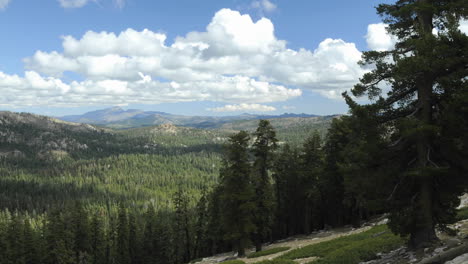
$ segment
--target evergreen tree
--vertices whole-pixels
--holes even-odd
[[[168,212],[164,211],[158,213],[156,217],[157,221],[155,223],[155,233],[154,237],[156,238],[155,243],[156,253],[157,253],[156,257],[157,263],[165,264],[176,263],[178,257],[174,257],[176,240],[174,242],[174,233],[172,229],[174,219],[172,215],[168,215]]]
[[[249,162],[248,143],[250,138],[247,132],[243,131],[229,137],[229,142],[226,147],[226,153],[223,162],[223,167],[220,172],[221,196],[220,196],[222,205],[221,214],[221,222],[224,233],[224,238],[232,243],[237,250],[239,256],[245,255],[245,248],[249,245],[251,233],[255,231],[255,227],[251,213],[255,208],[255,203],[253,202],[254,192],[250,176],[251,174],[251,167]]]
[[[7,254],[8,246],[7,234],[8,224],[9,219],[6,216],[2,219],[0,219],[0,263],[7,263],[8,258]],[[5,215],[7,215],[8,211],[6,211]]]
[[[188,206],[188,198],[186,193],[180,187],[175,194],[174,198],[175,212],[175,222],[174,220],[175,227],[174,227],[176,247],[175,251],[176,253],[176,258],[181,258],[176,261],[178,263],[185,263],[190,261],[191,257],[191,227],[190,214]]]
[[[129,251],[130,259],[132,264],[140,264],[141,262],[141,248],[140,241],[141,241],[139,233],[137,221],[137,217],[135,212],[130,212],[129,215]]]
[[[346,138],[347,129],[338,119],[334,119],[328,132],[323,149],[325,154],[323,175],[319,179],[319,187],[321,191],[322,200],[323,224],[330,226],[339,226],[344,224],[345,220],[345,210],[343,202],[344,198],[344,182],[343,175],[340,171],[339,165],[341,160],[340,153],[345,147],[348,142]]]
[[[26,216],[24,219],[24,225],[23,234],[24,240],[23,244],[24,250],[24,258],[25,264],[33,264],[42,263],[41,254],[42,245],[42,241],[38,238],[35,231],[31,225],[30,219]]]
[[[72,229],[74,232],[74,240],[75,244],[74,246],[74,250],[76,254],[76,262],[79,263],[84,261],[89,258],[90,246],[90,242],[89,238],[90,234],[90,229],[88,213],[85,210],[80,202],[76,202],[75,206],[71,210],[72,215],[71,220]]]
[[[394,231],[401,234],[410,234],[410,244],[415,247],[424,246],[436,239],[435,226],[446,224],[453,215],[453,207],[457,201],[457,197],[463,190],[463,186],[457,186],[451,183],[460,182],[466,171],[466,165],[460,164],[464,154],[454,143],[443,139],[440,131],[446,131],[448,136],[452,134],[443,127],[441,121],[450,114],[447,110],[452,103],[467,86],[468,42],[467,37],[458,28],[460,18],[467,18],[468,10],[465,0],[438,1],[430,0],[400,0],[393,4],[382,4],[377,7],[377,11],[389,25],[387,30],[398,38],[394,49],[387,51],[370,51],[364,53],[362,65],[375,65],[374,70],[364,75],[360,83],[351,91],[357,96],[367,94],[373,103],[367,106],[357,106],[349,96],[345,96],[351,108],[361,108],[377,114],[380,123],[385,124],[387,129],[381,134],[390,141],[386,150],[394,153],[391,163],[400,169],[391,198],[391,226]],[[383,82],[390,84],[391,89],[385,97],[381,96]],[[433,29],[437,30],[438,34],[433,34]]]
[[[7,263],[18,264],[23,264],[27,262],[25,262],[24,241],[24,223],[22,217],[17,214],[19,213],[14,213],[12,216],[7,233],[7,239],[8,243],[7,252],[7,259],[8,259]]]
[[[302,219],[301,217],[303,209],[303,196],[301,195],[303,187],[300,181],[300,174],[299,170],[300,164],[298,151],[287,145],[284,145],[275,162],[273,175],[276,204],[276,225],[275,223],[276,238],[281,238],[294,235],[300,233],[300,228],[298,225],[298,219]]]
[[[209,224],[208,195],[206,191],[202,191],[202,195],[197,204],[196,209],[195,237],[194,258],[198,258],[210,255],[209,240],[208,242]]]
[[[222,219],[222,199],[221,201],[222,193],[222,188],[221,184],[217,184],[209,194],[208,203],[208,232],[207,234],[208,238],[208,242],[209,254],[213,255],[226,249],[225,251],[230,250],[225,248],[227,243],[225,243],[223,233],[223,226],[219,223]]]
[[[107,263],[106,252],[106,239],[107,239],[104,228],[102,212],[96,211],[92,216],[90,226],[90,247],[91,263],[96,264],[103,264]]]
[[[395,166],[382,166],[391,160],[390,153],[382,150],[387,148],[387,141],[380,135],[386,127],[379,124],[377,114],[354,107],[350,116],[345,116],[339,119],[333,127],[334,131],[330,130],[330,134],[335,134],[334,139],[341,143],[337,145],[340,149],[333,153],[339,165],[338,170],[343,176],[344,192],[344,203],[347,213],[345,222],[350,222],[356,226],[360,226],[361,220],[366,219],[372,215],[384,213],[387,206],[387,200],[391,193],[394,182],[394,175],[399,173]]]
[[[144,263],[155,263],[157,260],[157,253],[161,249],[157,248],[156,233],[156,223],[155,225],[156,218],[154,206],[150,205],[147,210],[144,216],[145,222],[145,227],[143,237],[143,243],[142,248],[143,246],[142,258]]]
[[[273,223],[274,207],[274,203],[273,192],[271,183],[270,172],[273,166],[274,156],[274,152],[277,148],[276,132],[268,120],[260,120],[256,132],[254,133],[255,139],[252,150],[255,158],[252,171],[252,180],[254,188],[254,199],[255,203],[254,222],[256,226],[256,230],[253,237],[255,243],[256,251],[260,251],[262,248],[262,242],[271,236],[271,228]]]
[[[314,131],[312,135],[305,140],[300,158],[301,178],[300,186],[302,191],[304,211],[303,221],[303,232],[307,234],[311,232],[314,229],[323,228],[324,223],[322,215],[326,212],[323,207],[320,206],[329,202],[328,198],[335,198],[333,197],[327,197],[328,194],[323,191],[331,189],[330,186],[324,185],[319,186],[319,179],[323,177],[323,156],[320,136],[317,131]],[[328,206],[327,211],[331,209]]]
[[[73,251],[74,243],[74,235],[67,218],[58,209],[54,209],[49,213],[47,215],[45,235],[46,243],[46,257],[45,262],[48,264],[67,264],[76,263],[76,256]]]
[[[130,264],[131,262],[129,248],[130,250],[129,243],[129,233],[128,214],[126,209],[123,203],[120,203],[118,215],[117,232],[117,264]]]

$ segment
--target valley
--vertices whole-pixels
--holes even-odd
[[[187,191],[193,202],[199,199],[202,190],[207,190],[217,181],[223,147],[229,135],[243,129],[253,131],[259,120],[235,121],[228,123],[217,129],[205,129],[179,126],[167,124],[120,130],[93,125],[68,122],[48,117],[24,113],[0,112],[0,161],[2,165],[0,175],[2,190],[2,206],[11,210],[35,210],[39,212],[54,204],[67,204],[79,199],[90,206],[109,204],[118,204],[122,199],[145,209],[150,202],[155,208],[170,208],[173,195],[178,187]],[[329,126],[331,119],[315,117],[304,118],[272,118],[273,124],[278,124],[278,137],[282,142],[297,146],[314,128],[324,133]]]

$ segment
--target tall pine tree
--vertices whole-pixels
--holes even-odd
[[[94,213],[91,219],[90,226],[90,249],[91,263],[96,264],[103,263],[107,263],[106,254],[106,240],[107,238],[105,233],[103,219],[102,221],[103,215],[100,211]]]
[[[129,225],[127,209],[125,207],[123,203],[120,203],[119,208],[118,214],[117,231],[117,264],[130,264],[131,262],[130,256],[129,237]]]
[[[323,191],[330,189],[331,186],[319,186],[319,179],[323,177],[323,161],[324,157],[321,144],[321,140],[318,131],[314,131],[312,135],[304,141],[302,152],[300,156],[300,179],[303,199],[304,203],[303,232],[307,234],[311,232],[314,229],[318,229],[323,228],[324,222],[322,217],[326,210],[321,205],[326,204],[336,197],[327,197],[322,194],[329,194]],[[333,206],[329,206],[326,211],[330,210]],[[333,209],[334,214],[338,213],[334,210]]]
[[[254,197],[255,204],[254,221],[256,228],[253,238],[257,252],[262,249],[262,244],[267,237],[271,237],[274,212],[274,206],[273,191],[271,181],[270,172],[273,166],[274,156],[274,152],[277,148],[277,143],[276,132],[268,120],[260,120],[256,132],[254,133],[255,139],[252,150],[255,158],[252,173],[252,180],[255,194]]]
[[[299,233],[301,228],[297,220],[300,219],[304,208],[303,204],[304,202],[302,193],[304,188],[301,183],[299,155],[297,150],[292,148],[288,144],[284,145],[275,162],[273,175],[276,204],[276,211],[275,238],[281,238],[294,235]]]
[[[397,42],[394,49],[387,51],[370,51],[364,53],[362,65],[374,65],[374,70],[364,75],[352,91],[355,96],[367,94],[374,102],[365,108],[377,115],[381,124],[386,124],[386,129],[382,134],[389,142],[387,151],[395,153],[390,163],[395,167],[400,168],[390,200],[393,206],[391,210],[391,228],[399,234],[410,234],[410,244],[416,248],[430,243],[436,239],[435,228],[448,222],[453,214],[458,195],[463,191],[463,185],[454,185],[466,176],[466,166],[460,161],[467,157],[458,143],[449,141],[443,138],[443,131],[449,135],[454,132],[443,127],[442,122],[450,114],[458,115],[448,110],[461,91],[467,89],[468,61],[468,39],[458,28],[459,20],[468,16],[468,6],[466,0],[399,0],[392,4],[382,4],[377,7],[377,11],[388,25],[388,32],[396,36]],[[386,96],[381,96],[383,83],[388,83],[391,88]],[[351,107],[357,107],[350,97],[345,95]],[[434,34],[434,28],[438,33]]]
[[[254,191],[251,180],[251,167],[249,161],[248,145],[250,137],[247,132],[243,131],[229,137],[229,142],[226,147],[226,153],[223,162],[223,167],[220,172],[221,204],[221,221],[224,232],[224,238],[232,243],[237,250],[239,256],[245,255],[245,248],[249,245],[251,234],[255,231],[255,227],[252,216],[252,212],[255,208],[255,204],[253,201],[254,195]]]

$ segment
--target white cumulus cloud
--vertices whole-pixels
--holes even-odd
[[[368,28],[366,36],[367,45],[370,50],[383,51],[387,51],[393,49],[397,41],[397,37],[388,33],[386,29],[388,25],[384,23],[380,23],[376,24],[372,24],[368,25]],[[460,22],[459,28],[463,33],[468,34],[468,20],[461,19]],[[433,30],[433,34],[437,34],[438,31],[435,27]]]
[[[252,104],[240,103],[242,104],[230,105],[226,105],[222,107],[213,108],[209,108],[206,110],[217,112],[232,112],[245,111],[264,112],[275,111],[276,109],[275,107],[259,104]]]
[[[460,21],[460,25],[459,28],[463,33],[468,35],[468,20],[463,19]]]
[[[7,88],[16,90],[8,95],[0,96],[0,104],[26,104],[75,105],[176,102],[189,101],[214,101],[235,104],[244,103],[248,104],[278,102],[301,96],[304,88],[332,98],[339,98],[342,91],[351,88],[365,71],[357,64],[361,57],[361,53],[354,44],[340,39],[325,39],[314,50],[304,49],[293,50],[287,47],[285,40],[280,40],[275,36],[273,23],[264,17],[254,22],[250,16],[228,9],[221,9],[214,16],[204,31],[190,32],[183,36],[179,36],[171,43],[166,43],[167,35],[147,29],[140,31],[128,29],[119,33],[89,31],[80,37],[62,36],[62,51],[39,51],[24,60],[27,69],[51,85],[47,100],[36,100],[29,98],[15,99],[20,91],[30,91],[31,97],[38,90],[37,83],[26,82],[27,76],[5,75],[0,76],[0,87],[7,90],[5,83],[15,79],[18,85]],[[84,81],[62,82],[68,71],[79,75]]]
[[[397,39],[395,36],[388,34],[386,27],[389,25],[382,23],[372,24],[368,25],[368,28],[366,38],[367,43],[369,49],[379,51],[387,51],[393,49],[396,43]]]
[[[2,10],[6,8],[10,2],[10,0],[0,0],[0,10]]]

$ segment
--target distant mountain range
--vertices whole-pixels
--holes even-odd
[[[181,126],[200,128],[220,128],[224,124],[236,121],[245,120],[274,119],[279,118],[302,118],[319,117],[318,115],[300,114],[287,113],[280,115],[262,115],[244,114],[233,116],[192,116],[176,115],[163,112],[151,111],[145,111],[134,109],[125,110],[119,107],[114,107],[90,112],[81,115],[71,115],[57,118],[65,121],[79,123],[83,123],[99,125],[111,128],[122,129],[167,124],[171,124]]]

